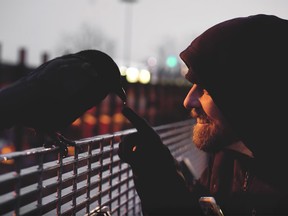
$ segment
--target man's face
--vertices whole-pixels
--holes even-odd
[[[198,84],[193,84],[193,85],[184,100],[183,104],[186,109],[191,110],[191,116],[196,119],[196,123],[193,127],[193,133],[192,140],[195,145],[200,149],[209,152],[217,151],[227,145],[231,144],[236,139],[231,132],[229,127],[222,114],[214,102],[212,98],[206,90],[201,88]]]

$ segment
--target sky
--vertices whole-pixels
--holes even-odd
[[[288,20],[288,0],[282,0],[11,0],[0,0],[0,61],[14,63],[18,62],[18,50],[24,47],[27,51],[26,61],[28,65],[37,66],[41,64],[41,55],[47,52],[50,59],[63,54],[59,50],[69,47],[72,41],[88,35],[92,31],[93,38],[101,38],[106,43],[98,49],[104,49],[118,62],[131,64],[145,61],[150,57],[158,57],[167,53],[178,56],[180,52],[188,46],[194,38],[210,27],[222,21],[237,17],[262,13],[275,15]]]

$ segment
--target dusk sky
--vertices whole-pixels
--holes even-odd
[[[49,58],[53,58],[60,54],[58,49],[69,44],[66,38],[84,34],[83,26],[96,32],[108,41],[112,48],[111,56],[120,61],[130,56],[132,62],[144,61],[151,56],[158,56],[160,47],[173,54],[177,55],[190,44],[194,38],[208,28],[222,21],[236,17],[262,13],[272,14],[288,20],[288,0],[282,0],[137,0],[133,3],[128,3],[122,0],[0,0],[0,38],[1,50],[0,57],[2,62],[18,62],[18,50],[22,47],[27,48],[27,63],[34,66],[39,66],[41,59],[41,55],[45,52],[49,53]],[[127,30],[132,31],[125,40]],[[127,52],[127,47],[130,47],[130,52]],[[127,20],[127,13],[131,18]]]

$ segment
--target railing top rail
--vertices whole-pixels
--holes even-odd
[[[21,157],[35,154],[51,152],[56,151],[60,148],[56,146],[57,147],[47,147],[49,148],[43,147],[39,147],[26,150],[22,151],[18,151],[10,153],[0,155],[0,162],[3,161],[7,160],[14,159]],[[87,138],[85,138],[75,141],[76,145],[81,145],[86,144],[90,142],[97,142],[114,138],[115,137],[119,137],[124,136],[128,134],[136,132],[136,128],[131,128],[121,131],[120,131],[110,134],[99,135]],[[191,124],[191,120],[187,120],[179,122],[173,123],[152,127],[157,131],[162,131],[160,130],[170,129],[174,127],[177,127],[189,124]]]

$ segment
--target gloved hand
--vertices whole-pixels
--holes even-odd
[[[123,115],[130,121],[137,130],[137,132],[125,136],[119,144],[118,155],[122,161],[127,163],[131,166],[133,173],[133,177],[136,190],[141,200],[143,215],[186,215],[191,209],[191,201],[190,194],[183,176],[178,169],[177,162],[169,151],[168,147],[163,144],[161,139],[155,130],[151,127],[147,121],[136,114],[133,110],[128,107],[124,107],[122,111]]]
[[[159,160],[163,156],[168,154],[168,157],[172,157],[167,147],[163,144],[161,139],[155,130],[151,127],[147,121],[135,113],[132,109],[128,107],[124,107],[122,111],[123,114],[133,125],[136,128],[137,132],[125,136],[122,140],[119,145],[118,155],[122,161],[128,163],[137,174],[139,169],[146,168],[152,168],[151,165]]]

